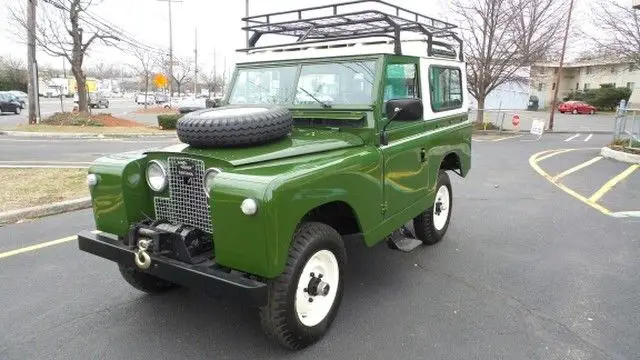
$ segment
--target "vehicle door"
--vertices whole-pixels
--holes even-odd
[[[422,119],[411,121],[392,121],[387,125],[386,132],[388,141],[386,145],[381,145],[384,177],[383,194],[385,212],[385,218],[392,217],[420,199],[421,197],[426,195],[428,180],[428,168],[426,162],[426,155],[424,147],[426,134],[425,121]],[[386,59],[384,74],[384,103],[392,99],[421,98],[419,58],[395,56]],[[382,119],[379,127],[380,131],[388,121],[383,111]]]

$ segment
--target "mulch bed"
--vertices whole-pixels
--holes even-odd
[[[84,126],[107,127],[144,127],[145,125],[140,123],[115,117],[108,113],[89,114],[87,113],[55,113],[55,114],[42,120],[42,124],[62,126]]]

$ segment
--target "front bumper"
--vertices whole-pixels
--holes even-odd
[[[246,277],[209,266],[189,264],[161,256],[150,254],[152,262],[148,269],[142,270],[136,267],[134,259],[135,252],[121,241],[102,234],[95,234],[91,232],[80,232],[78,236],[79,249],[115,262],[119,264],[130,266],[154,276],[187,287],[202,290],[208,293],[230,297],[257,307],[265,304],[267,293],[267,284]]]

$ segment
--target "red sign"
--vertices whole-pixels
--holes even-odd
[[[520,122],[520,118],[518,114],[514,114],[512,119],[512,123],[514,126],[518,126]]]

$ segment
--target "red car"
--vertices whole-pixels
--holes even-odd
[[[580,101],[569,101],[562,103],[559,107],[559,113],[585,114],[595,114],[596,110],[594,106],[588,104]]]

